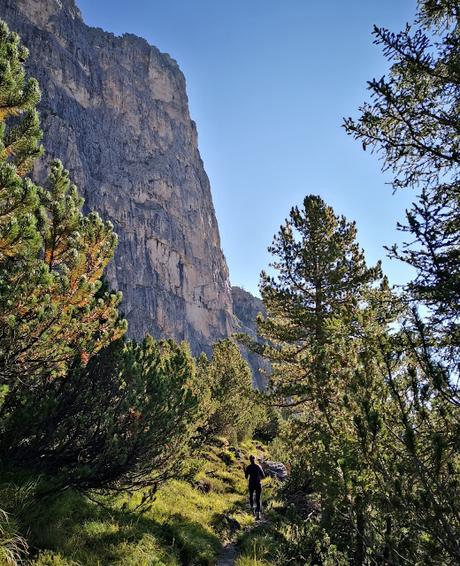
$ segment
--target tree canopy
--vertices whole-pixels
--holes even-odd
[[[459,120],[460,80],[458,61],[460,56],[459,21],[460,13],[456,0],[421,0],[415,23],[397,34],[384,28],[374,27],[375,43],[380,46],[391,67],[387,76],[369,81],[370,100],[360,108],[360,115],[357,119],[347,118],[343,124],[348,133],[362,142],[364,150],[369,147],[381,157],[383,169],[392,171],[394,189],[410,189],[418,191],[412,207],[407,213],[406,224],[399,227],[411,237],[400,249],[393,245],[390,253],[415,268],[417,276],[409,285],[412,295],[428,307],[431,314],[431,321],[450,346],[457,348],[459,344],[460,267],[460,189],[460,124]]]

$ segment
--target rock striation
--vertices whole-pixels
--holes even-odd
[[[209,183],[198,149],[196,126],[190,118],[184,77],[175,61],[139,37],[128,34],[118,37],[85,24],[74,0],[0,0],[0,17],[19,33],[30,51],[29,72],[40,81],[43,96],[40,107],[47,156],[61,159],[84,195],[87,208],[96,210],[106,219],[111,220],[119,237],[119,245],[107,275],[110,285],[123,292],[122,309],[129,322],[129,335],[140,339],[148,332],[157,337],[168,337],[189,341],[195,354],[208,350],[211,343],[232,333],[232,302],[227,265],[222,251]],[[46,162],[42,160],[34,173],[42,181],[46,171]]]

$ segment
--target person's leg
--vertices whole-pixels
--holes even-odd
[[[251,511],[253,511],[254,505],[254,499],[253,501],[254,493],[254,488],[253,486],[249,486],[249,496]]]
[[[256,510],[258,516],[260,513],[261,507],[261,485],[257,486],[255,490],[256,498]]]

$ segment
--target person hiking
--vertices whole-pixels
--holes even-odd
[[[254,514],[254,495],[255,493],[256,513],[256,518],[260,519],[261,501],[261,492],[262,490],[261,481],[265,476],[261,466],[255,463],[255,458],[252,454],[250,457],[250,463],[245,470],[245,475],[246,479],[249,479],[248,483],[249,497],[251,510]]]

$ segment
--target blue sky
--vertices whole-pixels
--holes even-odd
[[[373,45],[371,33],[373,24],[399,31],[415,14],[416,0],[140,0],[76,0],[87,23],[119,34],[130,32],[141,36],[177,60],[186,77],[192,118],[197,122],[200,150],[211,184],[224,252],[229,266],[231,282],[257,294],[260,271],[268,266],[270,257],[266,249],[292,206],[300,203],[306,194],[319,194],[340,213],[357,222],[359,240],[370,263],[381,258],[392,283],[403,283],[409,276],[408,269],[400,263],[386,259],[383,246],[401,240],[395,229],[412,197],[410,192],[393,195],[377,159],[346,135],[341,125],[343,116],[356,116],[358,107],[367,97],[366,80],[384,75],[388,67],[379,48]]]

